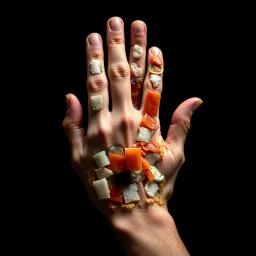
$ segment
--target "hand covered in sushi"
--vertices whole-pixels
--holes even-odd
[[[72,165],[86,188],[93,203],[109,221],[113,227],[124,247],[129,246],[129,242],[122,242],[122,236],[134,240],[134,234],[139,242],[138,248],[144,245],[144,255],[169,255],[176,250],[180,250],[181,255],[189,255],[179,237],[174,222],[168,213],[167,204],[172,195],[175,181],[178,173],[184,162],[184,145],[190,126],[192,114],[201,105],[202,100],[196,97],[187,99],[179,105],[170,118],[170,124],[166,139],[162,138],[160,126],[159,111],[163,82],[162,82],[164,67],[163,54],[159,48],[153,47],[147,50],[147,26],[143,21],[137,20],[131,24],[131,42],[128,60],[125,49],[124,24],[122,19],[118,17],[112,17],[107,21],[106,32],[106,40],[108,51],[108,62],[105,68],[104,63],[104,55],[102,37],[96,33],[91,33],[86,39],[87,83],[88,99],[88,129],[83,129],[83,109],[77,97],[70,92],[67,96],[67,112],[62,124],[69,142],[72,158]],[[159,239],[165,239],[159,232],[160,225],[163,230],[167,227],[174,231],[169,240],[175,244],[164,253],[163,247],[159,247],[162,243]],[[149,234],[158,238],[159,246],[145,246],[144,241]],[[134,246],[133,249],[127,247],[125,250],[133,255],[141,255]],[[138,230],[141,236],[136,235]]]

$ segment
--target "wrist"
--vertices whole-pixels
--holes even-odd
[[[130,212],[114,215],[111,217],[111,225],[117,237],[127,254],[136,256],[145,255],[162,255],[160,256],[169,255],[176,255],[175,252],[184,252],[178,255],[189,255],[178,233],[174,220],[165,207],[154,204],[139,208],[135,208]]]

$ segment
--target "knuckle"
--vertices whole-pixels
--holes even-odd
[[[118,62],[109,67],[109,74],[112,79],[117,80],[122,80],[120,79],[128,78],[130,75],[130,70],[128,64],[129,63],[119,62]]]
[[[82,162],[83,158],[82,154],[76,151],[75,150],[72,154],[71,165],[74,170],[79,170],[81,167]]]
[[[97,76],[93,77],[89,77],[87,83],[88,89],[91,93],[92,92],[96,93],[101,91],[105,88],[107,83],[106,84],[106,80],[102,77],[104,76]]]
[[[176,151],[176,155],[175,159],[176,159],[179,165],[183,165],[185,162],[185,156],[184,151],[180,149],[181,150],[178,150]]]
[[[136,128],[136,124],[135,120],[131,117],[133,116],[127,115],[122,115],[122,117],[120,119],[120,124],[121,128],[126,130],[130,129],[133,130]]]
[[[187,135],[190,129],[191,124],[190,121],[191,120],[173,120],[172,123],[180,126],[184,132],[185,134],[186,135]]]
[[[100,125],[99,123],[98,130],[98,136],[104,138],[108,138],[112,136],[113,134],[112,135],[112,130],[110,126],[111,125],[106,125],[102,123]]]

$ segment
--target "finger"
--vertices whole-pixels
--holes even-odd
[[[86,46],[87,68],[87,80],[88,102],[88,111],[89,119],[96,117],[104,116],[108,110],[109,101],[108,88],[108,82],[104,68],[104,55],[103,48],[102,39],[100,35],[96,33],[91,33],[86,39]]]
[[[76,96],[72,94],[68,94],[66,97],[67,105],[67,111],[64,119],[62,123],[63,128],[68,140],[70,147],[72,155],[72,159],[76,159],[78,160],[82,155],[85,139],[85,132],[82,126],[83,118],[83,113],[81,105],[79,101]]]
[[[192,115],[194,112],[203,102],[200,98],[195,97],[188,99],[181,103],[174,112],[171,120],[171,124],[168,130],[166,141],[167,144],[171,144],[173,148],[173,146],[177,149],[183,150],[186,138],[190,128]]]
[[[160,101],[163,85],[162,87],[163,69],[163,57],[162,53],[160,49],[156,47],[153,47],[149,49],[148,54],[148,67],[147,72],[145,78],[142,95],[141,112],[145,112],[149,105],[153,103],[154,107],[153,111],[151,115],[154,116],[159,116],[159,111]],[[155,104],[153,101],[152,97],[149,97],[149,92],[152,92],[154,96],[153,98],[155,99]]]
[[[147,27],[145,23],[143,21],[137,20],[138,21],[134,21],[131,25],[131,47],[130,51],[129,62],[131,73],[131,86],[132,100],[133,106],[137,109],[141,108],[140,107],[141,101],[142,89],[145,73],[146,54],[147,40]]]
[[[130,81],[130,72],[129,65],[127,59],[125,47],[124,28],[124,24],[122,19],[118,17],[113,17],[108,20],[107,25],[107,37],[108,59],[108,74],[110,83],[110,87],[112,103],[112,107],[113,111],[118,110],[132,106],[131,98]]]

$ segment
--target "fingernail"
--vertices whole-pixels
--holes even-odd
[[[98,34],[93,34],[88,37],[88,42],[90,46],[100,46],[101,42],[100,37]]]
[[[144,23],[140,22],[138,22],[133,26],[133,30],[135,34],[140,35],[144,33],[145,31],[145,27]]]
[[[150,52],[151,54],[156,56],[160,54],[160,50],[156,47],[154,47],[150,49]]]
[[[203,102],[201,99],[199,100],[194,104],[192,108],[192,112],[195,112]]]
[[[121,29],[121,22],[120,18],[112,18],[111,20],[110,18],[109,25],[110,29],[113,31],[120,31]]]
[[[68,95],[66,95],[66,103],[67,111],[70,107],[70,100]]]

